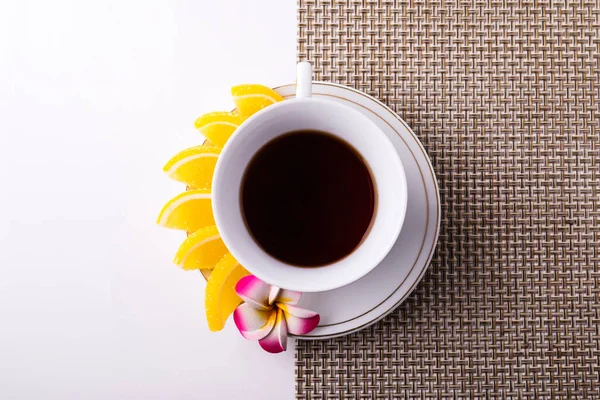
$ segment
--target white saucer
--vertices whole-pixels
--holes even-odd
[[[367,94],[336,84],[316,82],[313,85],[313,96],[328,98],[350,106],[362,112],[375,122],[390,138],[395,145],[405,168],[408,186],[408,207],[404,224],[398,240],[388,255],[373,271],[354,283],[332,291],[303,294],[300,306],[318,312],[321,316],[321,323],[315,330],[298,338],[303,339],[322,339],[345,335],[364,328],[378,321],[391,312],[406,299],[421,279],[432,257],[437,241],[440,223],[440,203],[438,187],[434,172],[423,146],[407,124],[385,105]],[[294,98],[295,85],[287,85],[274,89],[285,98]]]

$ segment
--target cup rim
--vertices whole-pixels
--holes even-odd
[[[335,289],[351,283],[361,278],[377,266],[389,252],[395,243],[403,226],[407,205],[407,185],[405,171],[396,149],[388,136],[372,121],[362,113],[345,105],[330,100],[311,98],[291,99],[268,107],[251,116],[239,126],[222,150],[215,169],[212,191],[213,209],[216,225],[227,248],[233,255],[247,270],[268,283],[288,289],[306,292],[317,292]],[[396,193],[400,193],[397,203],[398,208],[394,214],[393,228],[388,222],[386,238],[374,238],[375,225],[384,218],[380,215],[379,204],[376,204],[377,211],[365,236],[355,250],[341,259],[327,265],[316,267],[300,267],[287,264],[271,256],[258,244],[249,231],[242,214],[241,223],[233,224],[228,222],[233,211],[237,220],[237,214],[242,212],[240,198],[241,183],[234,188],[228,187],[229,183],[223,184],[225,165],[230,162],[236,147],[247,132],[249,128],[266,121],[269,117],[287,108],[308,107],[309,104],[333,108],[359,120],[369,127],[369,140],[374,136],[379,147],[385,146],[386,163],[395,168],[394,174],[398,174]],[[372,243],[375,239],[379,242],[370,246],[376,246],[377,253],[369,255],[368,259],[362,254],[362,268],[355,267],[351,273],[339,273],[327,279],[322,278],[328,273],[315,273],[327,269],[334,270],[342,263],[350,264],[358,261],[356,255],[368,240]],[[254,263],[258,260],[257,253],[263,262],[270,265],[272,270],[272,265],[306,271],[302,273],[295,273],[297,280],[282,279],[281,274],[271,274],[267,268]],[[354,147],[371,170],[373,180],[378,192],[377,201],[381,198],[378,179],[369,162],[364,156],[363,149]],[[234,196],[238,198],[236,210],[226,210],[221,202],[223,196]],[[242,176],[248,165],[251,156],[236,172]],[[277,134],[259,146],[257,150],[273,139],[292,131],[288,130]],[[240,247],[239,236],[245,237],[244,241],[252,243]],[[246,233],[234,233],[232,226],[238,229],[243,229]],[[321,279],[307,279],[312,275]],[[250,256],[249,245],[254,253]],[[297,278],[305,275],[305,280]]]

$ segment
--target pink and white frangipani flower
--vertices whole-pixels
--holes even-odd
[[[261,347],[269,353],[278,353],[286,350],[288,333],[294,335],[301,335],[309,333],[319,324],[320,316],[315,312],[296,306],[301,296],[300,292],[292,291],[267,284],[253,275],[249,275],[239,280],[235,289],[244,302],[236,308],[233,315],[235,324],[244,338],[251,340],[258,340]]]

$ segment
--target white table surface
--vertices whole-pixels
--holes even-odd
[[[243,340],[231,322],[222,333],[209,333],[204,315],[204,282],[199,273],[180,271],[170,261],[184,234],[159,228],[153,223],[163,203],[184,188],[166,177],[160,169],[175,152],[203,141],[192,125],[196,117],[205,112],[232,108],[228,88],[237,83],[285,84],[294,81],[296,19],[295,0],[81,1],[77,0],[29,1],[0,1],[0,272],[0,399],[284,399],[293,397],[293,346],[283,355],[268,355],[254,342]]]

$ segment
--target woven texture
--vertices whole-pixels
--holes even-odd
[[[347,85],[367,92],[390,106],[413,128],[430,155],[438,178],[442,201],[441,237],[428,273],[410,298],[382,322],[359,333],[333,340],[298,342],[296,353],[296,394],[299,399],[600,399],[600,228],[599,224],[600,68],[600,1],[493,1],[299,0],[298,59],[312,61],[317,79]]]

